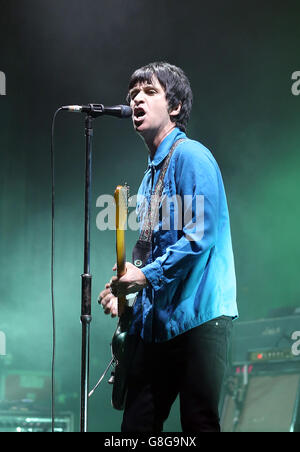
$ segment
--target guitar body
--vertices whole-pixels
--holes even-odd
[[[132,319],[132,307],[126,306],[124,311],[119,320],[117,328],[112,339],[111,348],[114,361],[113,381],[112,402],[113,407],[118,410],[123,410],[125,404],[127,389],[128,377],[131,361],[135,348],[135,340],[134,336],[128,334]]]

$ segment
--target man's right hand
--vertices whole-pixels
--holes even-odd
[[[111,317],[116,317],[118,314],[118,299],[111,293],[110,289],[110,285],[108,282],[105,286],[105,290],[103,290],[100,294],[98,299],[98,303],[102,305],[105,314],[111,314]]]

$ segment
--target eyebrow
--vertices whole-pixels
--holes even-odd
[[[147,82],[143,84],[140,84],[140,87],[134,86],[136,87],[134,87],[129,91],[129,95],[132,96],[132,94],[141,89],[141,87],[151,88],[156,89],[154,85],[152,83],[148,84]]]

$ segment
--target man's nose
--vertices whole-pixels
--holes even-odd
[[[140,92],[135,96],[134,101],[135,105],[138,106],[139,104],[144,102],[144,93],[142,92]]]

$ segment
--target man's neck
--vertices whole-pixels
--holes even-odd
[[[151,160],[153,160],[154,157],[157,150],[159,146],[166,137],[173,131],[176,126],[177,125],[173,124],[167,128],[164,129],[156,134],[154,138],[150,138],[144,137],[144,140],[148,148]]]

